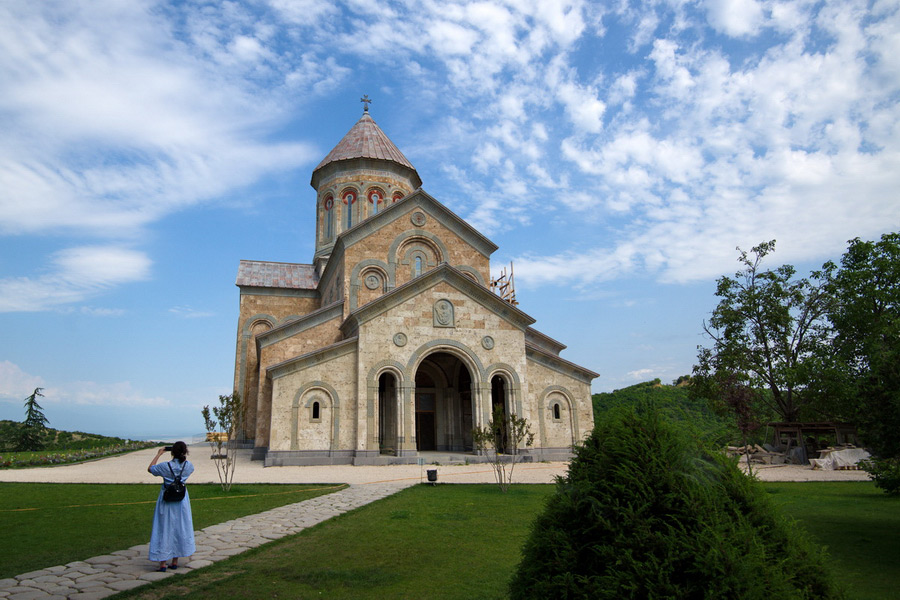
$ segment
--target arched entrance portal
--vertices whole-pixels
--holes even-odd
[[[378,380],[378,430],[379,450],[380,454],[397,455],[398,403],[396,376],[389,372],[381,374]]]
[[[472,377],[470,371],[460,359],[448,352],[437,352],[426,357],[417,369],[415,377],[415,425],[416,447],[417,451],[432,451],[469,452],[473,451],[472,431],[473,425],[472,388]]]

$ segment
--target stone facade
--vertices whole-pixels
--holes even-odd
[[[244,438],[254,444],[254,456],[269,465],[413,463],[423,451],[469,453],[473,462],[483,459],[473,448],[471,429],[487,422],[494,407],[527,418],[535,435],[534,446],[518,449],[537,460],[565,458],[594,425],[589,382],[598,375],[558,356],[565,346],[532,328],[535,320],[490,290],[490,257],[496,246],[423,190],[417,172],[366,113],[313,172],[312,183],[317,192],[316,252],[312,264],[241,261],[237,282],[240,298],[235,367],[235,388],[246,401]]]

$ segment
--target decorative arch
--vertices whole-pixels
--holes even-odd
[[[511,385],[520,386],[520,379],[515,369],[510,364],[500,362],[502,363],[494,363],[485,368],[485,383],[488,383],[494,375],[498,375],[506,377]]]
[[[356,264],[351,271],[350,278],[350,311],[359,307],[359,292],[360,286],[364,284],[364,276],[365,272],[371,269],[381,274],[383,282],[383,292],[389,291],[395,287],[395,283],[394,270],[389,265],[382,261],[377,259],[365,259]]]
[[[314,401],[320,397],[314,396],[313,392],[319,391],[331,405],[326,407],[332,409],[332,430],[329,451],[333,452],[338,449],[340,425],[339,412],[340,405],[339,396],[334,387],[324,381],[314,381],[301,386],[295,394],[291,407],[291,450],[299,450],[298,430],[300,421],[300,408],[303,401],[303,408],[311,409]]]
[[[366,379],[367,387],[377,387],[379,377],[386,372],[390,372],[396,376],[398,380],[398,384],[402,384],[405,380],[405,367],[398,361],[388,359],[380,361],[371,367],[368,372]]]
[[[547,430],[546,421],[548,418],[552,419],[553,413],[553,405],[559,402],[563,403],[568,416],[568,425],[570,432],[570,445],[574,446],[579,428],[578,416],[575,407],[573,399],[574,395],[568,388],[558,385],[552,385],[544,389],[539,396],[539,425],[541,432],[541,444],[545,446],[547,438]]]
[[[324,196],[323,203],[322,203],[324,215],[323,235],[325,239],[330,239],[334,237],[335,233],[335,213],[337,212],[334,208],[334,195],[330,192]]]
[[[473,380],[484,382],[485,370],[476,353],[466,345],[454,340],[439,338],[423,344],[412,353],[405,369],[407,381],[414,381],[416,371],[421,363],[428,355],[438,352],[446,352],[454,355],[469,367],[470,371],[473,375]]]
[[[405,232],[397,236],[392,243],[388,251],[388,263],[392,265],[405,264],[410,264],[408,256],[412,249],[427,250],[433,253],[433,262],[430,266],[435,266],[449,256],[446,246],[436,235],[424,230],[414,229]],[[418,242],[418,246],[410,245]]]
[[[482,286],[486,286],[484,279],[480,271],[472,267],[464,265],[460,265],[455,267],[457,269],[474,281]]]
[[[385,451],[389,454],[396,454],[399,450],[400,439],[399,434],[400,428],[398,418],[402,418],[403,413],[402,400],[402,391],[404,384],[404,366],[399,362],[389,359],[380,361],[371,367],[366,375],[367,405],[366,417],[367,430],[368,450],[379,453]],[[386,374],[393,376],[395,381],[393,404],[382,404],[382,399],[380,392],[380,378]],[[385,422],[393,422],[388,426]]]
[[[359,190],[354,186],[345,186],[340,193],[340,197],[345,210],[343,220],[344,230],[349,229],[354,225],[354,205],[357,201],[359,197]]]
[[[386,205],[386,195],[383,189],[378,186],[371,186],[366,192],[366,198],[371,207],[371,214],[376,214],[379,210],[379,205]]]
[[[278,319],[272,315],[265,313],[258,313],[245,320],[242,330],[242,335],[248,337],[252,335],[252,327],[261,323],[267,323],[273,329],[278,322]]]
[[[264,323],[268,324],[269,329],[273,328],[277,322],[277,318],[269,314],[263,313],[258,313],[246,319],[243,324],[241,334],[241,345],[240,356],[239,379],[238,383],[240,391],[244,389],[246,383],[247,367],[247,360],[250,340],[257,334],[252,331],[253,327],[258,324]]]

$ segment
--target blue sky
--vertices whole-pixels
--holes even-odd
[[[657,377],[667,382],[691,371],[703,321],[715,305],[714,279],[737,270],[737,248],[777,239],[770,266],[791,262],[803,273],[841,255],[851,237],[873,239],[900,226],[900,5],[897,1],[658,0],[601,2],[518,0],[508,2],[257,0],[243,2],[65,1],[11,0],[0,4],[0,394],[0,418],[22,419],[22,402],[34,387],[45,387],[43,405],[53,427],[138,437],[186,436],[203,430],[198,410],[232,388],[238,300],[234,283],[239,259],[309,262],[313,255],[314,192],[308,184],[312,169],[362,115],[361,95],[372,97],[371,115],[417,168],[425,189],[501,246],[491,261],[495,271],[514,260],[520,307],[537,319],[537,329],[569,345],[562,356],[601,373],[593,390],[607,391]]]

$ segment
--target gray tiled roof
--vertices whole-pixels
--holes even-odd
[[[260,287],[315,290],[318,283],[318,277],[313,265],[304,264],[241,260],[239,266],[238,274],[236,282],[237,286]]]
[[[378,126],[369,114],[365,112],[360,119],[321,162],[313,172],[317,171],[328,164],[336,161],[359,158],[369,158],[393,161],[414,171],[414,167],[402,153]]]

